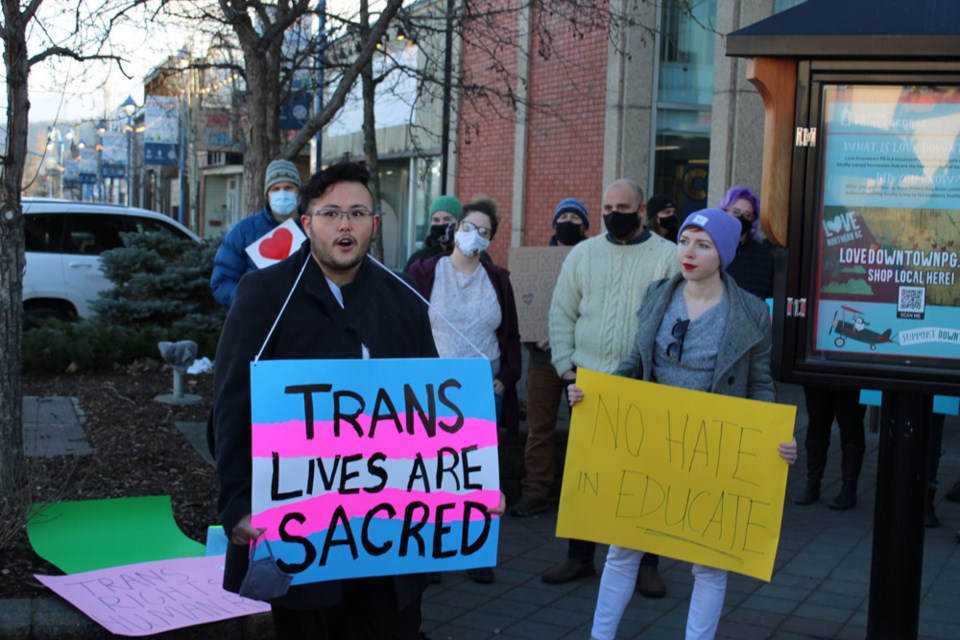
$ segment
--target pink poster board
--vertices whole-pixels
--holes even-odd
[[[269,605],[222,590],[224,555],[162,560],[60,576],[35,575],[37,579],[113,634],[123,636],[143,636],[268,611]]]

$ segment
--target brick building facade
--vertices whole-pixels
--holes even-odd
[[[599,210],[603,179],[605,74],[597,71],[606,68],[607,50],[606,32],[600,30],[584,31],[579,37],[565,19],[531,10],[529,18],[540,27],[529,31],[528,43],[502,53],[497,60],[528,89],[528,102],[517,107],[517,116],[504,115],[501,103],[464,99],[461,109],[456,180],[457,194],[466,203],[480,194],[494,199],[499,205],[501,226],[489,252],[497,264],[506,265],[509,246],[545,246],[552,234],[551,221],[555,204],[566,197],[577,197],[589,207],[593,234],[602,227]],[[485,49],[472,45],[468,36],[464,38],[461,61],[464,84],[495,86],[501,79]],[[517,31],[517,12],[507,12],[500,17],[504,31]],[[526,61],[526,69],[517,68]]]

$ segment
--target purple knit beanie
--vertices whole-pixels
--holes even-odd
[[[724,271],[735,258],[739,242],[741,230],[741,223],[736,217],[718,208],[708,208],[691,213],[683,222],[678,233],[678,239],[685,229],[691,226],[702,229],[708,233],[717,249],[721,260],[721,267]]]

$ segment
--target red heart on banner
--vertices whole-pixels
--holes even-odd
[[[293,238],[292,232],[284,228],[278,228],[271,236],[264,239],[259,246],[259,252],[262,257],[275,260],[283,260],[289,256]]]

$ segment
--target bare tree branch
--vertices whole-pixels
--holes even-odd
[[[64,47],[50,47],[42,52],[29,58],[28,65],[33,66],[51,57],[59,57],[70,58],[78,61],[101,60],[107,60],[119,63],[123,61],[122,57],[115,55],[103,55],[99,54],[87,55],[83,55],[78,53],[72,49]]]

